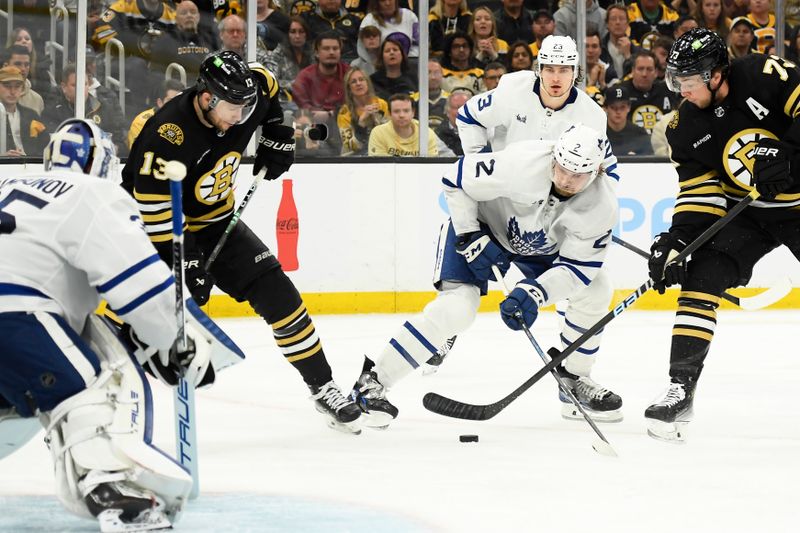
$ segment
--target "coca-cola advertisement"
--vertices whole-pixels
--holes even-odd
[[[299,263],[297,254],[297,250],[299,235],[299,224],[298,213],[293,194],[293,183],[291,179],[284,179],[282,183],[282,194],[277,213],[276,224],[277,256],[281,264],[284,271],[294,271],[299,269]]]

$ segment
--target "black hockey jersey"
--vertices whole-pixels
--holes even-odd
[[[753,151],[762,137],[778,138],[800,148],[800,72],[794,64],[776,56],[753,54],[733,61],[728,75],[729,93],[721,103],[701,109],[687,101],[681,105],[666,131],[679,178],[680,189],[673,216],[673,229],[691,239],[727,212],[727,199],[738,201],[752,190]],[[800,180],[795,176],[796,185],[773,200],[758,199],[747,208],[752,217],[767,221],[798,217],[800,207]]]
[[[668,89],[663,81],[657,80],[649,91],[641,91],[635,87],[632,80],[627,80],[620,84],[627,89],[631,106],[628,117],[630,122],[645,129],[651,135],[656,123],[664,114],[671,112],[677,102],[677,95]]]
[[[233,190],[243,151],[259,125],[280,122],[283,118],[278,96],[278,83],[270,72],[260,66],[252,69],[262,86],[256,106],[251,116],[243,123],[232,127],[221,136],[216,129],[207,127],[199,119],[194,109],[195,87],[188,89],[168,102],[148,120],[131,148],[130,154],[122,172],[123,186],[136,200],[149,236],[163,257],[168,256],[172,214],[170,202],[169,182],[163,178],[163,167],[168,161],[178,160],[185,164],[188,171],[183,183],[183,210],[188,231],[192,233],[232,215],[234,204]]]

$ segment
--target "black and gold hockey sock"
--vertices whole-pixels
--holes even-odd
[[[290,363],[298,370],[309,387],[319,387],[332,379],[332,371],[327,361],[319,338],[317,334],[313,323],[303,303],[285,318],[272,324],[273,334],[277,344],[286,359]]]
[[[670,377],[675,378],[689,378],[695,383],[703,367],[703,363],[709,351],[711,341],[713,337],[716,324],[716,310],[719,305],[719,297],[711,294],[693,291],[681,291],[678,300],[678,308],[673,329],[670,363]]]

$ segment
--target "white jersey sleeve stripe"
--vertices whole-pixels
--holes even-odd
[[[140,295],[129,303],[115,310],[115,313],[121,316],[131,312],[147,301],[174,285],[174,279],[171,275],[166,280]]]
[[[12,283],[0,283],[0,296],[33,296],[45,298],[49,298],[47,295],[33,288]]]
[[[93,381],[95,375],[95,371],[91,363],[69,337],[53,316],[48,313],[39,311],[34,313],[35,316],[70,363],[81,377],[86,385]]]
[[[101,293],[106,293],[114,288],[148,266],[161,260],[158,254],[153,254],[125,270],[107,282],[99,285],[96,289]]]
[[[567,269],[573,273],[583,284],[588,286],[590,284],[591,280],[576,267],[569,264],[556,261],[553,264],[554,267],[563,267]]]
[[[481,127],[485,127],[481,123],[474,118],[470,113],[467,104],[464,104],[460,109],[457,115],[457,120],[470,125],[476,125]]]

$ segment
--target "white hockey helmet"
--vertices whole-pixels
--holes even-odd
[[[595,178],[604,159],[606,142],[602,134],[592,128],[577,122],[560,135],[553,149],[555,162],[567,171],[573,174],[588,174],[588,178],[580,190],[586,189]]]
[[[577,47],[575,42],[570,36],[563,36],[549,35],[543,41],[537,57],[537,74],[541,76],[541,67],[544,65],[564,65],[573,67],[573,81],[577,77],[579,61]]]
[[[116,149],[109,134],[104,132],[90,120],[73,118],[63,121],[51,135],[50,141],[44,150],[43,159],[45,170],[60,168],[92,175],[102,178],[108,178],[116,169]]]

